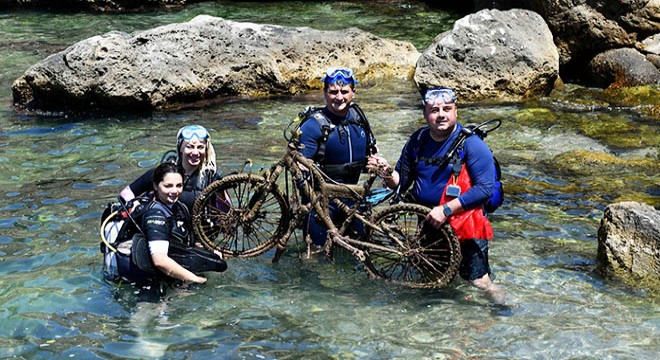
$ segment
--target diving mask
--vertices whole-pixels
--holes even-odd
[[[177,140],[183,140],[190,141],[193,137],[197,137],[201,141],[205,140],[209,137],[209,133],[203,126],[197,125],[189,125],[180,129],[177,135]]]
[[[358,82],[354,75],[354,71],[349,68],[333,68],[328,69],[322,79],[323,83],[332,84],[340,80],[348,84],[353,83],[355,86]]]
[[[452,88],[444,87],[433,88],[428,90],[425,94],[424,99],[425,103],[431,104],[436,102],[441,101],[445,103],[454,103],[457,99],[456,93]]]

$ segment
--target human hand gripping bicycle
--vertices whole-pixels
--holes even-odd
[[[313,161],[304,157],[296,146],[300,135],[300,131],[291,131],[286,153],[261,175],[246,173],[229,175],[209,185],[198,197],[193,207],[192,221],[194,230],[206,248],[222,252],[225,257],[247,258],[258,256],[277,246],[273,261],[277,262],[284,251],[291,236],[313,209],[329,232],[324,248],[326,256],[331,260],[334,247],[345,248],[364,264],[364,268],[370,277],[380,278],[411,287],[442,287],[450,283],[457,273],[461,258],[459,242],[452,228],[447,223],[437,230],[423,220],[431,209],[418,204],[402,203],[389,206],[372,214],[374,207],[388,198],[375,199],[371,190],[377,176],[375,171],[370,171],[368,179],[362,184],[354,185],[335,183],[315,165]],[[331,203],[345,214],[345,220],[337,227],[331,219],[328,210]],[[354,218],[364,223],[364,234],[356,238],[349,237]],[[350,207],[342,199],[352,199]],[[285,187],[287,198],[280,189]],[[285,180],[279,179],[284,172]]]

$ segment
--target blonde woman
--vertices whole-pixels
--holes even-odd
[[[215,155],[208,131],[202,126],[198,125],[189,125],[180,129],[177,135],[177,149],[176,164],[182,167],[184,171],[184,185],[180,200],[191,211],[194,203],[194,202],[199,193],[207,186],[221,177],[217,171]],[[129,185],[124,188],[120,195],[126,202],[146,192],[152,190],[152,185],[151,181],[154,169],[150,169]]]

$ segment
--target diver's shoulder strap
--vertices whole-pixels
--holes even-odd
[[[424,126],[416,130],[410,137],[404,146],[402,153],[405,156],[402,156],[399,172],[400,179],[399,184],[396,190],[396,194],[395,199],[398,200],[402,194],[406,192],[412,183],[410,180],[414,175],[414,170],[419,159],[419,152],[422,146],[424,132],[428,131],[428,126]],[[412,152],[412,156],[408,155]]]
[[[314,161],[318,163],[322,163],[324,159],[326,150],[326,143],[335,126],[327,117],[323,112],[323,107],[309,107],[305,110],[304,115],[305,115],[300,125],[302,125],[306,121],[310,119],[314,119],[321,131],[322,136],[318,141],[317,146],[317,150],[313,158]]]
[[[367,137],[367,151],[366,156],[374,155],[378,152],[376,139],[371,129],[369,121],[365,113],[357,103],[352,102],[350,107],[354,109],[358,115],[358,124],[363,127],[366,133]]]

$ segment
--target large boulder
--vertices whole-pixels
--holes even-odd
[[[629,48],[615,49],[609,50],[594,57],[589,64],[589,71],[591,75],[593,83],[597,86],[605,88],[611,86],[615,87],[628,86],[639,86],[660,84],[660,72],[645,56],[635,49]]]
[[[561,77],[565,80],[589,83],[589,79],[583,70],[593,57],[608,50],[633,47],[648,37],[660,33],[660,0],[622,0],[600,1],[570,0],[497,0],[491,1],[473,0],[477,9],[488,7],[497,7],[501,9],[522,8],[537,12],[544,18],[553,34],[559,52]]]
[[[199,100],[222,96],[260,96],[272,94],[293,94],[321,86],[320,78],[324,71],[330,66],[344,66],[353,68],[359,78],[392,77],[410,80],[419,54],[412,43],[383,39],[356,28],[331,31],[237,22],[201,15],[186,23],[168,25],[137,33],[112,32],[84,40],[32,66],[12,86],[15,104],[20,108],[55,111],[102,109],[144,109],[169,108]]]
[[[632,202],[623,202],[609,205],[605,210],[598,233],[598,257],[601,268],[608,274],[632,274],[637,278],[660,279],[660,212],[649,205]]]
[[[552,89],[559,72],[558,53],[549,29],[542,18],[536,13],[526,10],[515,9],[506,11],[492,10],[483,10],[458,20],[450,31],[438,35],[418,60],[414,79],[422,92],[431,87],[441,85],[455,88],[462,100],[476,100],[492,98],[503,100],[517,100],[529,97],[548,94]]]

